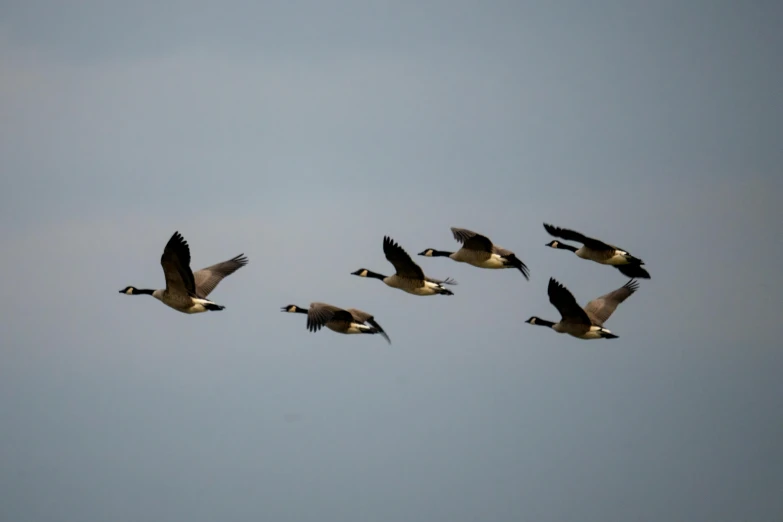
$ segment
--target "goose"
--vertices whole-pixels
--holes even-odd
[[[628,277],[650,279],[650,274],[642,267],[645,263],[628,252],[618,247],[584,235],[578,232],[544,223],[545,230],[553,236],[582,243],[584,245],[579,248],[554,240],[545,245],[552,248],[566,250],[573,252],[580,258],[593,261],[598,263],[612,266]]]
[[[418,255],[428,257],[447,257],[455,261],[466,263],[479,268],[492,269],[500,269],[515,268],[519,270],[525,278],[529,281],[529,271],[527,266],[517,258],[513,252],[493,244],[491,240],[485,236],[464,228],[451,227],[454,239],[464,245],[456,252],[441,251],[429,248],[419,253]]]
[[[366,312],[353,308],[343,309],[323,302],[312,302],[309,309],[293,305],[288,305],[281,308],[282,312],[307,314],[306,326],[309,331],[316,332],[324,326],[335,332],[343,334],[380,334],[391,344],[390,338],[379,324],[375,321],[374,316]]]
[[[633,279],[629,281],[623,286],[591,301],[583,308],[579,305],[571,292],[564,286],[551,277],[548,286],[548,292],[550,303],[557,308],[561,316],[561,320],[555,323],[533,316],[525,322],[531,324],[549,327],[559,333],[565,333],[580,339],[614,339],[619,337],[603,326],[615,310],[618,305],[624,301],[638,289],[638,282]]]
[[[166,281],[166,288],[153,290],[149,289],[139,289],[133,286],[128,286],[118,292],[129,295],[150,295],[172,308],[183,313],[192,314],[210,311],[219,311],[226,308],[206,298],[224,278],[248,263],[248,259],[242,254],[231,259],[205,268],[193,273],[190,267],[190,252],[188,244],[179,232],[175,231],[166,245],[160,260]]]
[[[361,268],[350,274],[353,275],[378,279],[384,282],[387,286],[398,289],[417,296],[446,295],[454,295],[452,291],[447,289],[443,285],[457,285],[456,281],[450,278],[439,280],[431,278],[425,276],[421,267],[414,262],[408,253],[388,236],[384,236],[383,243],[383,248],[386,259],[395,267],[396,273],[390,276],[386,276],[369,270],[365,268]]]

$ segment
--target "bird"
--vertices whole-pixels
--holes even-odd
[[[242,254],[223,262],[202,269],[193,273],[190,267],[190,250],[188,244],[179,231],[175,231],[169,240],[165,247],[160,261],[162,266],[166,282],[166,288],[153,290],[149,289],[139,289],[133,286],[128,286],[118,292],[129,295],[150,295],[159,300],[166,305],[178,311],[189,314],[223,310],[225,307],[206,298],[223,279],[248,263],[247,257]]]
[[[457,285],[456,281],[450,278],[439,280],[431,278],[425,276],[420,266],[415,263],[407,252],[388,236],[384,236],[383,243],[383,248],[386,259],[395,267],[396,273],[390,276],[386,276],[369,270],[365,268],[361,268],[350,274],[353,275],[378,279],[384,282],[387,286],[398,289],[417,296],[446,295],[455,295],[452,291],[444,287],[444,285]]]
[[[280,308],[282,312],[307,314],[306,326],[309,331],[316,332],[324,326],[335,332],[343,334],[380,334],[391,344],[390,338],[379,324],[375,321],[374,316],[368,313],[354,308],[342,309],[336,306],[321,302],[313,302],[308,309],[291,304]]]
[[[525,278],[529,281],[529,269],[522,261],[517,258],[514,252],[493,244],[491,240],[485,236],[464,228],[450,227],[455,240],[464,245],[456,252],[442,251],[430,248],[423,251],[417,255],[428,257],[447,257],[455,261],[466,263],[479,268],[492,269],[500,269],[515,268],[519,270]]]
[[[603,326],[615,310],[618,305],[624,301],[638,289],[638,282],[634,279],[630,280],[623,286],[591,301],[583,308],[579,305],[571,292],[564,286],[553,278],[549,278],[548,291],[550,303],[557,309],[561,316],[561,320],[556,323],[542,319],[536,316],[529,318],[526,322],[534,325],[547,326],[559,333],[565,333],[580,339],[614,339],[619,337]]]
[[[593,261],[597,263],[612,266],[629,278],[651,279],[649,272],[641,266],[645,264],[642,260],[632,255],[628,252],[620,248],[572,230],[558,227],[545,223],[544,227],[550,235],[567,240],[577,241],[584,245],[579,248],[554,240],[544,245],[552,248],[566,250],[573,252],[580,258]]]

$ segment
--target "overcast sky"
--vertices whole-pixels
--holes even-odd
[[[774,2],[682,1],[337,1],[333,2],[22,1],[0,4],[0,441],[0,520],[19,522],[99,522],[257,520],[283,522],[652,521],[771,521],[783,518],[783,405],[781,197],[783,193],[782,8]],[[564,283],[582,304],[627,282],[618,271],[546,247],[545,221],[620,245],[645,260],[651,275],[606,323],[620,339],[587,342],[523,323],[531,315],[558,320],[545,292],[549,276]],[[159,261],[163,246],[176,229],[189,241],[195,270],[244,252],[251,263],[223,281],[210,296],[226,310],[187,317],[148,297],[119,295],[122,287],[159,288],[165,284]],[[393,273],[381,250],[383,235],[394,237],[433,278],[456,277],[455,296],[416,297],[349,274],[359,268]],[[518,272],[481,270],[446,259],[415,257],[423,249],[455,250],[449,226],[473,229],[517,253],[532,271],[529,283]],[[392,339],[309,332],[303,316],[279,313],[280,306],[320,301],[371,311]]]

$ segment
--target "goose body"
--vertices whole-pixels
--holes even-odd
[[[464,245],[456,252],[442,251],[430,248],[419,253],[419,255],[427,257],[447,257],[455,261],[465,263],[479,268],[490,269],[518,269],[529,281],[529,271],[526,265],[511,251],[494,244],[488,237],[464,228],[450,227],[455,240]]]
[[[454,295],[452,291],[448,289],[443,285],[457,285],[456,281],[449,278],[442,280],[426,277],[421,267],[414,262],[408,253],[388,236],[384,236],[383,245],[385,257],[395,268],[395,274],[387,276],[363,268],[351,273],[359,277],[374,278],[383,281],[387,286],[398,289],[417,296],[446,295]]]
[[[597,239],[586,236],[573,230],[556,227],[544,222],[544,227],[548,233],[555,237],[567,240],[581,242],[582,246],[578,248],[563,242],[554,240],[545,245],[552,248],[571,251],[579,258],[592,261],[601,264],[612,266],[628,277],[650,279],[650,275],[647,270],[642,267],[645,263],[625,250]]]
[[[288,305],[280,309],[284,312],[307,314],[306,326],[309,331],[316,332],[324,326],[337,333],[344,334],[380,334],[391,344],[389,337],[376,320],[372,314],[353,308],[343,309],[323,302],[312,302],[309,308],[304,308],[294,305]]]
[[[571,292],[564,286],[554,279],[550,278],[548,288],[549,301],[557,309],[561,316],[560,322],[553,322],[534,316],[525,321],[530,324],[549,327],[556,332],[568,334],[574,337],[585,340],[606,338],[613,339],[619,337],[603,326],[613,313],[618,305],[624,301],[638,289],[638,282],[631,280],[623,286],[591,301],[583,308],[579,305]]]
[[[162,266],[166,282],[166,289],[139,289],[133,286],[128,286],[118,292],[128,295],[151,295],[166,305],[178,311],[189,314],[223,310],[225,307],[206,298],[214,290],[221,280],[247,264],[247,258],[241,254],[229,260],[209,266],[194,273],[190,267],[190,252],[188,244],[177,230],[171,237],[165,247],[160,261]]]

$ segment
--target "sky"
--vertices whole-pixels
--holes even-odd
[[[777,2],[506,1],[150,2],[27,0],[0,4],[0,368],[0,519],[27,522],[272,520],[281,522],[338,521],[761,521],[783,520],[783,391],[781,233],[783,88],[781,10]],[[603,239],[643,258],[651,275],[605,324],[619,339],[586,342],[523,322],[532,315],[558,320],[545,292],[550,276],[567,286],[582,305],[628,281],[618,271],[548,248],[544,221]],[[155,289],[165,285],[159,261],[163,246],[176,229],[189,241],[195,270],[244,252],[251,262],[221,283],[210,297],[227,308],[218,313],[183,315],[148,297],[119,295],[126,285]],[[454,296],[416,297],[349,274],[360,268],[392,274],[381,247],[384,234],[396,239],[433,278],[455,277]],[[530,282],[515,270],[493,271],[415,254],[427,248],[455,250],[451,226],[473,229],[518,254],[531,270]],[[318,301],[370,311],[392,338],[309,333],[303,316],[280,313],[280,306]]]

